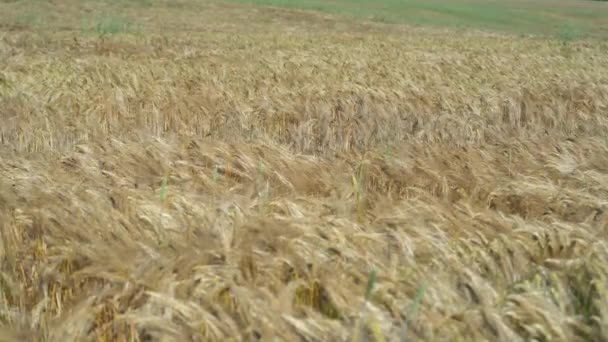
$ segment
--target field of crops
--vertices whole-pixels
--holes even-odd
[[[484,341],[600,341],[608,339],[608,42],[515,36],[388,25],[316,13],[193,0],[79,1],[32,1],[0,2],[0,341]]]

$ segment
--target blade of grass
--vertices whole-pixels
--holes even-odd
[[[163,177],[160,190],[160,199],[161,203],[164,203],[167,195],[168,190],[167,181],[167,177]]]
[[[356,321],[352,338],[353,342],[360,340],[360,336],[362,336],[362,331],[365,326],[363,322],[366,318],[365,304],[371,299],[371,295],[376,284],[377,280],[377,270],[372,269],[368,276],[368,279],[364,296],[364,301],[363,305],[361,309],[361,317]],[[375,330],[375,326],[371,326],[371,330]],[[356,179],[353,175],[353,182],[356,182]],[[376,335],[376,330],[372,332]]]
[[[410,305],[407,311],[406,319],[402,326],[402,330],[401,341],[403,342],[407,341],[406,332],[407,334],[407,329],[409,325],[413,320],[418,311],[427,288],[427,283],[425,280],[418,289],[414,301]]]
[[[377,272],[375,269],[370,272],[368,279],[365,295],[365,300],[368,301],[370,300],[371,294],[374,288],[377,281]]]

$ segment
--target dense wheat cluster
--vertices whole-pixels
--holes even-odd
[[[5,26],[0,29],[0,322],[2,339],[29,341],[225,341],[230,340],[299,341],[482,341],[598,341],[608,339],[608,51],[606,43],[581,41],[564,44],[553,40],[382,26],[304,13],[213,4],[163,3],[137,9],[142,31],[102,35],[80,33],[77,15],[52,23],[47,31]],[[50,10],[80,13],[108,10],[97,2]],[[4,4],[4,10],[15,10],[19,4]]]

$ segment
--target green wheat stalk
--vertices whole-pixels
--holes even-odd
[[[165,243],[163,236],[162,238],[163,232],[163,209],[165,201],[167,196],[168,188],[167,182],[167,178],[165,175],[162,180],[160,189],[159,194],[161,204],[160,215],[160,220],[161,230],[159,233],[159,242],[161,245]]]
[[[366,319],[365,308],[365,304],[371,300],[371,296],[375,286],[377,282],[377,270],[373,269],[369,274],[365,292],[364,297],[364,302],[361,309],[362,314],[361,318],[357,320],[355,325],[354,332],[352,339],[352,342],[359,341],[362,334],[363,328],[362,321]],[[372,318],[372,322],[370,322],[370,327],[372,330],[372,332],[377,340],[383,341],[382,335],[378,327],[376,322]]]
[[[374,288],[377,281],[377,272],[374,268],[369,274],[368,278],[367,287],[366,285],[365,300],[366,302],[370,300],[371,296],[371,294]]]
[[[403,324],[402,331],[402,336],[401,341],[404,342],[407,340],[406,334],[408,326],[416,315],[421,304],[425,293],[427,289],[427,283],[424,281],[417,291],[416,295],[407,312],[406,320]]]
[[[360,223],[363,219],[363,210],[364,212],[363,205],[363,191],[362,184],[364,173],[363,175],[364,169],[364,164],[365,163],[361,162],[357,174],[352,176],[353,192],[354,190],[356,204],[357,218]]]
[[[165,202],[168,190],[167,181],[167,177],[163,177],[162,184],[161,182],[160,195],[159,193],[161,203],[163,203]]]

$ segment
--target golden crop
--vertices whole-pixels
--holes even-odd
[[[123,32],[105,37],[75,33],[79,21],[72,17],[44,32],[5,27],[0,32],[0,323],[4,340],[61,341],[234,340],[385,341],[399,340],[476,341],[482,340],[597,341],[608,339],[608,44],[583,40],[566,44],[547,39],[383,26],[303,13],[219,5],[189,7],[168,5],[139,11],[144,33]]]

